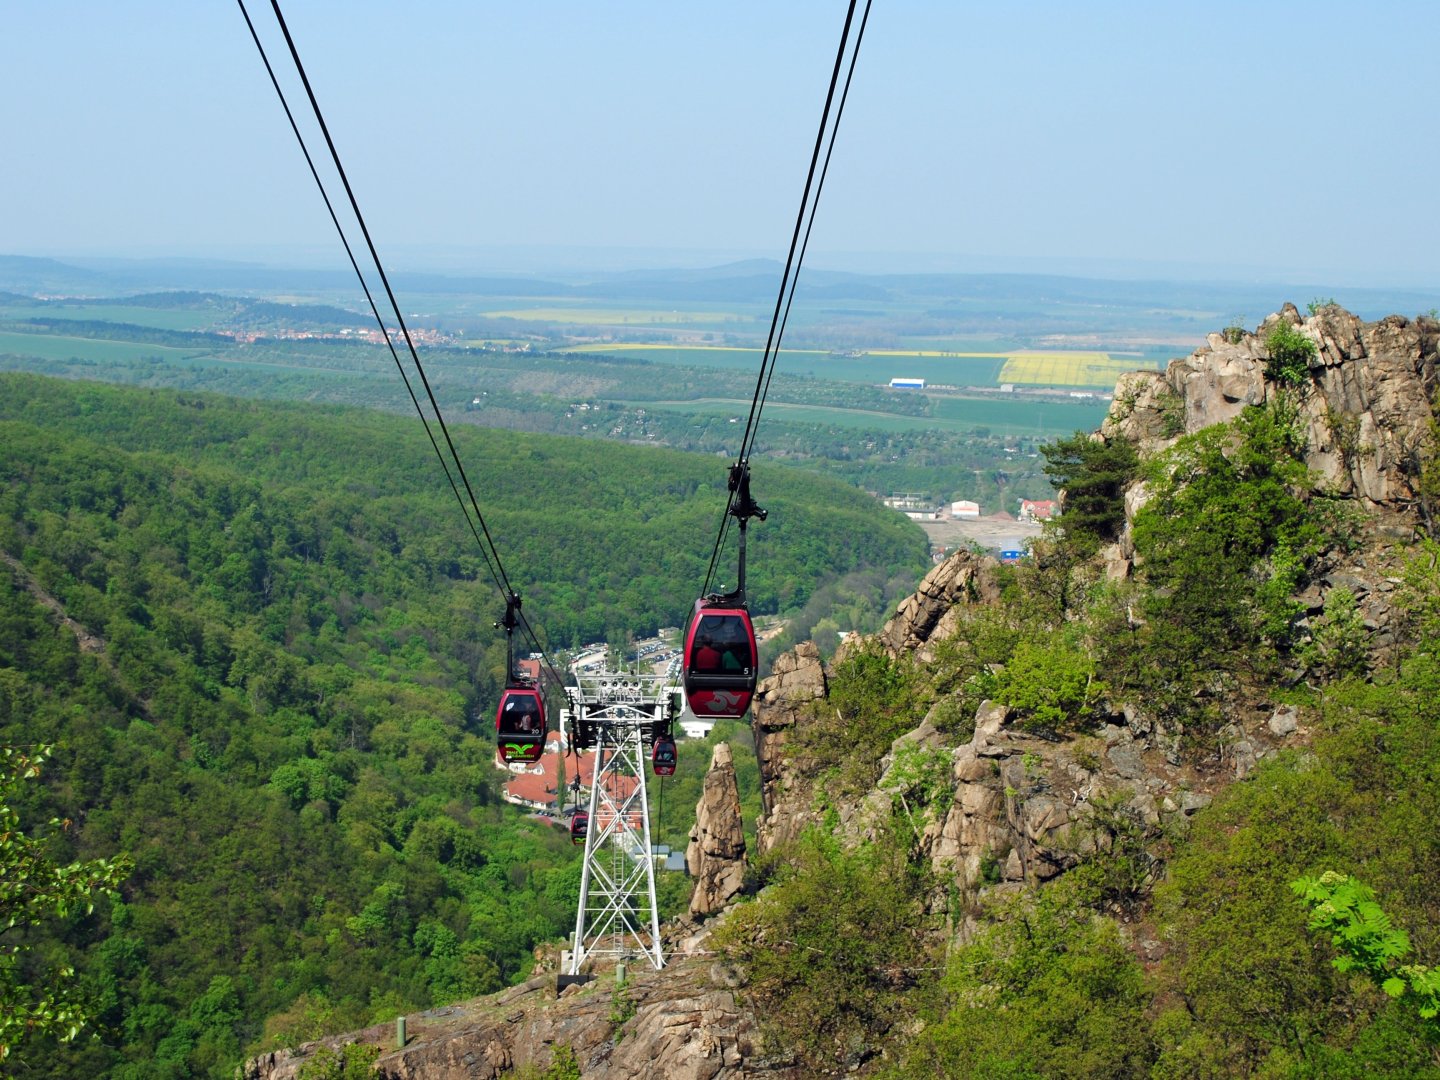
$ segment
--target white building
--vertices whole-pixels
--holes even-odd
[[[961,500],[951,503],[951,514],[953,518],[974,519],[980,517],[980,508],[978,503],[966,500]]]

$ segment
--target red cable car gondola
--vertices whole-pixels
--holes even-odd
[[[570,835],[573,845],[583,845],[586,841],[588,830],[588,811],[578,810],[571,816],[570,827]]]
[[[546,722],[543,699],[539,691],[531,687],[521,686],[509,686],[502,692],[496,715],[497,740],[502,758],[506,763],[538,761],[543,752],[546,738]]]
[[[675,741],[670,735],[662,735],[655,740],[652,751],[652,765],[654,773],[658,776],[669,776],[675,773],[678,760],[678,754]]]
[[[513,633],[518,623],[517,613],[521,606],[521,599],[512,592],[507,599],[506,612],[503,621],[496,625],[506,632],[506,684],[497,706],[496,717],[497,741],[501,758],[505,763],[538,761],[544,752],[547,728],[543,696],[535,686],[516,675],[513,648]]]
[[[686,641],[683,685],[690,708],[699,717],[736,718],[745,715],[755,689],[758,660],[753,624],[746,608],[727,602],[726,598],[698,600]]]
[[[764,521],[767,512],[754,503],[750,493],[748,464],[741,460],[730,468],[729,489],[735,494],[727,513],[739,521],[738,568],[737,588],[731,593],[706,595],[697,600],[685,643],[682,682],[689,707],[698,717],[735,718],[745,715],[755,690],[758,668],[758,653],[754,630],[746,604],[745,584],[747,523],[752,516]]]

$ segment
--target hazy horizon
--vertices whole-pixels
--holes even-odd
[[[1012,275],[1162,284],[1251,285],[1440,292],[1438,279],[1400,274],[1322,273],[1314,269],[1178,261],[948,255],[896,252],[832,252],[807,258],[807,269],[879,276],[941,274],[984,276]],[[463,249],[399,245],[381,251],[389,271],[453,276],[551,277],[653,271],[704,271],[744,262],[759,262],[775,268],[777,279],[782,262],[776,255],[752,250],[570,247],[550,246]],[[99,249],[0,251],[0,255],[50,259],[79,266],[184,265],[349,273],[343,254],[320,246],[303,248],[226,246],[213,249],[177,247],[149,252]]]
[[[1428,287],[1440,282],[1440,219],[1433,211],[1432,177],[1440,173],[1440,141],[1427,137],[1440,82],[1429,45],[1440,36],[1440,5],[1401,1],[1358,8],[1328,2],[1180,6],[1121,3],[969,6],[917,0],[877,5],[872,14],[806,265],[877,272],[1055,273],[1076,276]],[[702,266],[748,258],[784,258],[844,10],[839,0],[699,9],[647,0],[607,9],[567,0],[524,6],[427,0],[406,7],[291,0],[286,15],[382,255],[395,267],[507,272]],[[344,265],[333,232],[236,6],[77,3],[15,6],[6,16],[16,49],[0,79],[13,108],[0,196],[13,209],[0,248],[53,257],[198,257]],[[297,109],[302,99],[265,6],[251,10]]]

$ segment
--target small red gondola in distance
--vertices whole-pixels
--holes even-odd
[[[755,689],[758,666],[758,655],[753,625],[745,606],[701,599],[697,603],[685,645],[683,675],[683,685],[690,709],[699,717],[738,718],[747,711]]]
[[[497,742],[504,762],[533,762],[539,760],[544,750],[546,735],[546,721],[543,698],[536,688],[510,686],[502,692],[496,715]]]
[[[578,810],[571,816],[570,825],[570,836],[573,844],[580,845],[585,843],[588,830],[588,811]]]
[[[655,740],[652,751],[652,765],[654,773],[658,776],[669,776],[675,773],[678,760],[678,753],[674,739],[668,735],[663,735]]]

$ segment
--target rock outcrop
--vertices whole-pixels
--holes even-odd
[[[762,817],[757,830],[757,844],[761,853],[795,837],[818,818],[812,806],[804,801],[804,791],[795,763],[783,751],[796,727],[806,722],[816,704],[827,695],[827,680],[819,650],[812,642],[805,642],[776,659],[770,676],[759,683],[752,701],[752,722],[762,787]]]
[[[1138,372],[1125,375],[1117,385],[1111,411],[1101,429],[1102,438],[1129,437],[1147,454],[1163,449],[1181,435],[1236,418],[1245,407],[1271,401],[1282,387],[1266,377],[1267,336],[1281,322],[1293,327],[1316,345],[1307,381],[1292,392],[1308,434],[1308,466],[1317,474],[1319,487],[1336,494],[1356,497],[1369,508],[1407,503],[1415,497],[1414,483],[1420,455],[1430,444],[1440,322],[1425,316],[1412,321],[1396,315],[1368,324],[1333,304],[1304,319],[1288,304],[1253,332],[1210,333],[1207,344],[1186,358],[1171,361],[1164,373]]]
[[[566,989],[556,1000],[554,977],[539,977],[488,998],[409,1017],[407,1046],[394,1049],[392,1027],[384,1026],[252,1059],[241,1072],[242,1080],[293,1080],[321,1046],[336,1047],[356,1041],[386,1048],[375,1063],[374,1075],[381,1080],[497,1080],[518,1070],[550,1067],[560,1046],[570,1050],[586,1080],[737,1080],[741,1077],[798,1078],[804,1074],[787,1057],[767,1057],[762,1050],[755,1018],[738,1003],[732,990],[712,978],[712,962],[700,959],[677,962],[662,972],[635,972],[621,988],[608,978]]]
[[[727,743],[720,743],[715,748],[696,810],[696,824],[692,827],[686,855],[687,868],[694,884],[689,910],[693,916],[708,916],[721,910],[744,887],[746,849],[739,794],[731,749]]]
[[[877,636],[880,643],[894,655],[903,651],[914,652],[922,662],[934,659],[928,644],[933,640],[942,640],[955,633],[962,605],[976,602],[996,602],[1000,595],[994,577],[997,560],[961,549],[934,567],[922,581],[915,594],[905,599]]]

